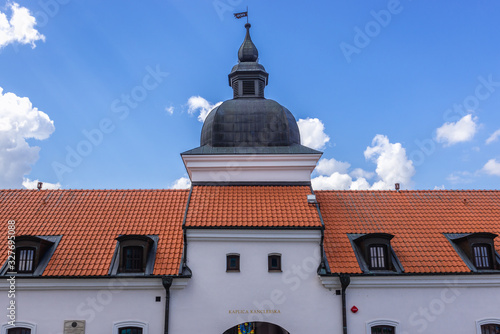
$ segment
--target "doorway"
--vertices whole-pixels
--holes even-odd
[[[242,323],[227,330],[222,334],[291,334],[281,327],[277,325],[271,323],[263,322],[251,322],[247,323]]]

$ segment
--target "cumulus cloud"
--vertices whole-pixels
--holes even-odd
[[[371,179],[374,175],[375,177],[375,173],[366,171],[360,168],[357,168],[348,174],[354,178],[358,178]]]
[[[330,141],[330,137],[324,132],[325,128],[323,122],[317,118],[307,118],[305,119],[301,119],[297,122],[301,138],[301,144],[310,148],[318,150],[324,148],[326,144]]]
[[[372,187],[372,189],[393,189],[395,183],[400,183],[408,187],[411,185],[411,179],[415,173],[415,169],[412,161],[408,159],[405,150],[400,143],[390,144],[388,137],[383,135],[376,135],[372,142],[372,146],[367,148],[364,153],[365,159],[375,162],[377,166],[375,171],[379,179]]]
[[[472,140],[477,131],[478,126],[477,123],[478,118],[468,114],[456,122],[447,122],[437,129],[436,136],[436,140],[441,143],[445,146],[450,146],[462,142],[466,142]]]
[[[175,181],[171,188],[174,189],[186,189],[190,188],[191,184],[191,182],[189,178],[185,177],[181,177]]]
[[[3,90],[0,86],[0,188],[18,188],[22,186],[24,180],[24,176],[30,173],[32,165],[38,160],[40,147],[30,146],[25,139],[31,138],[39,140],[47,139],[55,130],[54,124],[47,114],[34,107],[28,98],[24,97],[19,97],[12,93],[7,93],[3,94]]]
[[[372,141],[372,145],[365,150],[364,155],[366,159],[375,163],[376,167],[375,173],[366,171],[360,168],[355,169],[349,173],[350,164],[346,162],[341,162],[334,159],[321,159],[315,171],[320,175],[312,179],[312,185],[314,189],[321,190],[329,189],[342,190],[365,190],[369,189],[378,190],[389,190],[394,189],[394,184],[399,183],[407,187],[411,186],[411,178],[415,175],[415,170],[412,161],[408,159],[406,152],[400,143],[390,143],[388,137],[381,135],[376,135]],[[367,179],[372,179],[375,175],[378,178],[371,186]]]
[[[27,8],[21,7],[16,3],[10,3],[9,7],[12,13],[9,21],[6,14],[0,11],[0,49],[12,43],[30,44],[32,48],[36,47],[35,42],[39,40],[45,41],[45,36],[39,33],[34,27],[36,24],[36,19],[32,16]]]
[[[486,144],[491,144],[493,142],[497,141],[500,136],[500,129],[499,129],[493,133],[486,141]]]
[[[482,171],[490,175],[500,176],[500,162],[495,159],[491,159],[483,166]]]
[[[37,189],[37,186],[39,181],[38,179],[34,180],[30,180],[29,178],[24,178],[22,185],[27,189]],[[61,188],[61,184],[59,182],[55,184],[46,182],[43,182],[42,189],[46,189],[51,190],[59,189]]]
[[[352,182],[352,178],[347,174],[343,174],[335,172],[328,176],[321,175],[312,179],[311,182],[314,189],[319,190],[335,189],[336,190],[345,190],[350,189]]]
[[[348,169],[350,168],[350,164],[346,162],[337,161],[337,160],[333,158],[331,159],[321,159],[318,163],[315,170],[320,175],[330,175],[336,172],[343,174],[346,174]]]
[[[202,97],[200,96],[191,96],[188,100],[187,104],[188,106],[188,113],[190,114],[194,114],[199,113],[197,118],[200,122],[204,122],[204,121],[211,110],[217,107],[221,104],[222,104],[222,101],[218,102],[217,103],[213,105],[208,101]]]

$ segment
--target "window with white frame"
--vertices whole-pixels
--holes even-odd
[[[478,321],[476,321],[476,333],[479,334],[500,334],[500,318],[494,319],[496,318],[491,318],[487,319],[483,319]]]
[[[17,326],[13,327],[8,324],[2,324],[1,329],[0,333],[3,334],[35,334],[37,333],[36,329],[36,325],[31,323],[16,321],[15,324]]]

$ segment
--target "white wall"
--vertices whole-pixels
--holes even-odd
[[[347,290],[348,323],[349,333],[366,333],[366,324],[375,320],[391,320],[399,323],[397,334],[436,333],[476,333],[476,321],[487,318],[495,318],[500,320],[500,275],[464,276],[432,276],[397,277],[366,277],[352,278],[351,284]],[[350,310],[353,305],[360,310],[354,314]]]
[[[147,323],[149,327],[149,333],[162,333],[163,329],[165,302],[165,291],[161,283],[161,279],[89,279],[85,280],[77,279],[26,279],[18,278],[16,282],[16,320],[36,324],[38,334],[58,334],[63,332],[63,324],[65,320],[86,320],[86,333],[99,334],[117,334],[112,332],[114,322],[133,320]],[[8,320],[6,316],[9,299],[4,284],[2,284],[0,294],[0,307],[3,311],[0,324],[6,324]],[[161,296],[161,302],[155,302],[155,296]]]
[[[176,291],[172,294],[171,334],[208,332],[218,334],[240,323],[247,321],[263,321],[277,324],[293,334],[326,333],[325,329],[330,328],[341,329],[341,298],[323,287],[316,273],[319,263],[319,243],[321,235],[319,231],[265,231],[260,233],[256,231],[212,230],[188,231],[188,264],[194,275],[184,290]],[[268,253],[282,253],[282,273],[268,272]],[[240,253],[240,273],[226,272],[226,257],[227,253]],[[242,310],[246,311],[272,309],[281,313],[263,314],[231,314],[231,310]]]

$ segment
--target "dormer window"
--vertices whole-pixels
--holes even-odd
[[[372,233],[370,234],[348,234],[351,243],[361,269],[366,273],[375,272],[403,272],[403,268],[390,244],[393,235],[385,233]]]
[[[15,238],[15,252],[5,263],[1,270],[1,275],[16,273],[20,275],[33,275],[37,276],[42,274],[54,252],[62,236],[34,236],[22,235]]]
[[[117,244],[109,273],[111,275],[121,274],[126,275],[151,275],[153,272],[157,246],[158,240],[158,236],[153,235],[149,236],[143,235],[123,235],[115,239],[117,240]]]
[[[492,264],[493,262],[491,258],[491,254],[492,254],[490,245],[488,244],[476,244],[472,246],[474,257],[474,261],[476,268],[481,269],[492,269]]]
[[[370,245],[369,248],[369,257],[370,269],[373,270],[381,270],[388,269],[387,265],[388,263],[387,252],[386,248],[387,249],[386,245],[379,244],[377,245]]]
[[[450,240],[452,245],[468,267],[473,271],[500,270],[500,256],[495,251],[494,240],[497,236],[496,234],[480,232],[482,233],[447,234],[444,235]]]
[[[23,247],[21,248],[17,248],[16,253],[16,271],[19,273],[33,273],[35,266],[35,256],[36,248],[32,247]]]
[[[144,272],[144,258],[145,252],[147,256],[147,249],[149,245],[146,245],[146,247],[142,246],[129,246],[123,247],[122,256],[122,272]]]

